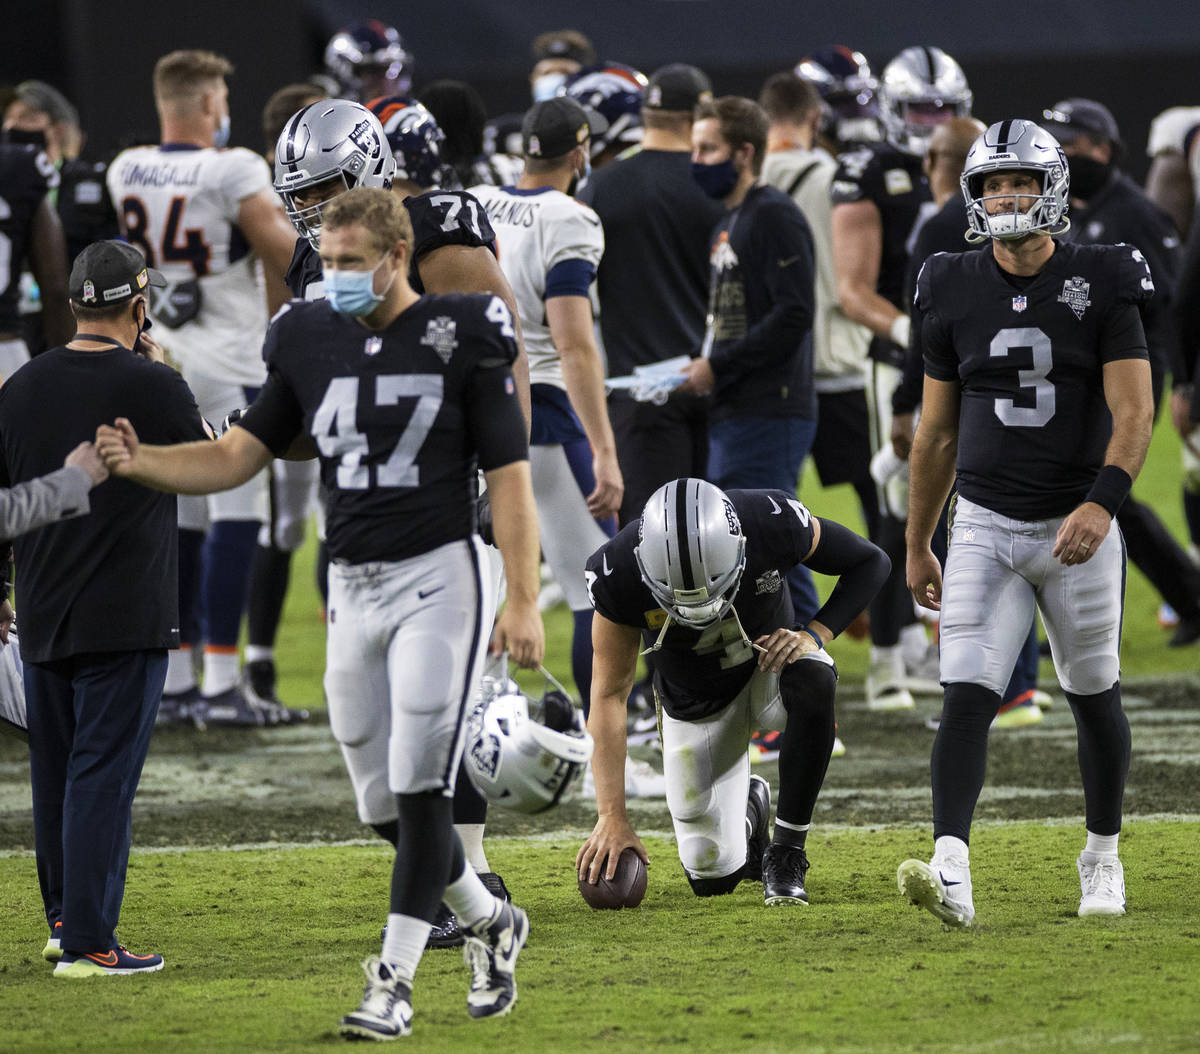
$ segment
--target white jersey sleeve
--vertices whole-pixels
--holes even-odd
[[[517,300],[531,383],[548,383],[564,389],[560,357],[550,335],[545,309],[548,276],[559,265],[577,261],[583,266],[580,270],[594,286],[594,275],[604,250],[604,236],[600,219],[591,208],[552,188],[528,190],[480,185],[469,190],[483,206],[496,233],[500,263]]]
[[[1200,107],[1192,106],[1181,106],[1170,108],[1160,113],[1152,120],[1149,131],[1146,153],[1151,159],[1165,153],[1176,153],[1187,156],[1187,141],[1200,126]]]
[[[149,264],[161,270],[171,285],[162,295],[190,297],[189,287],[198,287],[198,306],[192,318],[173,328],[163,324],[154,333],[187,374],[197,372],[211,378],[251,387],[261,385],[266,375],[260,351],[267,324],[265,297],[255,278],[254,259],[248,242],[237,222],[242,201],[272,188],[271,171],[264,159],[244,148],[222,149],[166,146],[134,148],[120,153],[108,170],[108,187],[126,238],[141,249]],[[156,322],[165,321],[153,307],[151,313]]]

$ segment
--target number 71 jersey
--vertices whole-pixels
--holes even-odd
[[[926,261],[918,277],[914,321],[928,377],[961,384],[957,461],[958,491],[975,503],[1013,518],[1036,521],[1066,514],[1084,499],[1101,465],[1113,426],[1103,387],[1103,365],[1116,360],[1149,357],[1138,308],[1154,294],[1153,280],[1141,252],[1128,245],[1086,246],[1057,242],[1054,253],[1039,274],[1018,280],[1000,269],[989,247],[960,254],[937,254]]]

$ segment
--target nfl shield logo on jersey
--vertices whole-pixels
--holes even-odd
[[[1020,313],[1025,311],[1027,306],[1027,299],[1025,295],[1012,297],[1012,310],[1015,312]]]
[[[448,364],[454,350],[458,345],[456,338],[456,321],[448,316],[441,316],[428,322],[426,332],[419,343],[434,349],[444,363]]]
[[[1058,302],[1066,304],[1080,321],[1087,307],[1091,304],[1089,297],[1090,283],[1080,276],[1076,276],[1065,280]]]
[[[364,344],[364,353],[368,356],[372,356],[376,355],[382,350],[383,344],[382,338],[378,336],[372,336],[367,338]]]

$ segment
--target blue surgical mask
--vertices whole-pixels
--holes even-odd
[[[738,181],[738,173],[731,159],[710,165],[693,162],[691,166],[692,178],[708,196],[717,199],[724,199],[732,192]]]
[[[231,125],[230,116],[227,112],[222,118],[220,124],[214,133],[214,147],[219,149],[227,146],[230,139]]]
[[[567,78],[566,74],[557,72],[545,74],[533,81],[532,86],[533,101],[538,102],[555,97],[559,88],[565,84]]]
[[[335,312],[353,317],[362,317],[371,313],[386,295],[387,289],[382,295],[374,292],[374,276],[387,257],[386,255],[374,268],[364,271],[323,269],[323,278],[326,299]]]

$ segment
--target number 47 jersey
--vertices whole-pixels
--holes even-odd
[[[1084,499],[1102,463],[1113,426],[1103,388],[1103,365],[1116,360],[1149,357],[1138,308],[1154,294],[1153,282],[1142,254],[1130,245],[1084,246],[1056,242],[1054,254],[1038,274],[1020,279],[999,268],[989,247],[960,254],[938,254],[927,259],[918,277],[914,317],[914,346],[923,350],[926,375],[936,380],[957,382],[961,387],[957,457],[957,487],[966,498],[993,511],[1022,520],[1043,520],[1067,514]]]
[[[335,311],[324,301],[292,301],[275,315],[263,351],[270,372],[265,387],[239,423],[279,457],[301,433],[315,438],[327,495],[327,536],[331,557],[353,563],[402,560],[468,537],[475,528],[476,465],[486,471],[527,458],[526,430],[510,368],[517,354],[511,314],[499,296],[475,295],[423,296],[378,333]]]

